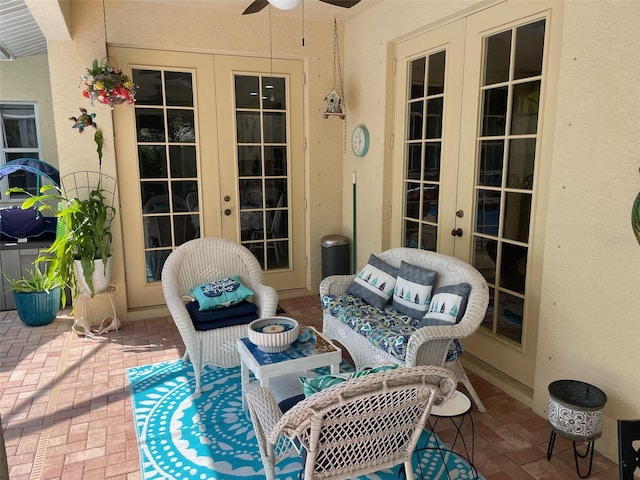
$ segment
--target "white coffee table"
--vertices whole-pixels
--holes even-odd
[[[252,388],[254,384],[269,388],[276,377],[292,377],[292,374],[301,374],[320,367],[331,366],[331,373],[339,373],[342,356],[342,350],[337,347],[326,337],[312,327],[307,327],[313,330],[316,336],[316,342],[294,342],[290,348],[283,352],[277,353],[267,353],[262,351],[247,338],[242,338],[237,341],[237,346],[241,361],[242,397],[244,408],[245,406],[244,395],[248,388]],[[250,381],[250,371],[257,381]],[[291,388],[290,381],[289,385],[284,388]],[[291,396],[291,392],[284,395]]]

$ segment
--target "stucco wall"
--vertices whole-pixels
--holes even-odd
[[[88,102],[79,96],[78,87],[79,77],[94,58],[101,59],[106,55],[103,39],[110,45],[218,54],[229,54],[268,57],[270,52],[268,11],[256,15],[240,17],[211,8],[213,4],[195,2],[180,7],[159,3],[150,8],[150,2],[127,2],[126,8],[121,8],[123,2],[106,2],[106,26],[102,16],[102,8],[96,8],[97,3],[73,1],[71,5],[71,26],[72,42],[52,42],[49,48],[52,76],[51,82],[56,100],[56,119],[59,129],[69,127],[67,117],[76,114],[78,106],[88,107]],[[302,46],[302,19],[272,15],[273,57],[304,59],[307,83],[305,112],[308,120],[306,127],[307,145],[305,164],[308,209],[307,224],[307,254],[309,261],[307,284],[312,291],[316,290],[321,276],[320,240],[324,235],[341,232],[342,192],[336,182],[336,172],[340,172],[342,159],[341,122],[323,119],[324,98],[333,85],[333,22],[304,21],[305,46]],[[63,131],[59,150],[65,159],[60,167],[67,172],[86,169],[95,156],[91,139],[78,137],[77,132]],[[106,137],[104,171],[115,174],[115,165],[110,112],[105,106],[95,106],[96,120]],[[125,264],[114,267],[114,283],[123,285]],[[118,238],[113,246],[116,259],[122,259],[122,235],[117,231]],[[119,297],[118,306],[126,314],[126,298]]]
[[[616,418],[640,418],[640,385],[636,368],[640,361],[640,323],[638,319],[640,282],[640,247],[636,242],[630,227],[630,207],[640,188],[640,153],[637,114],[640,108],[637,80],[640,76],[640,44],[635,37],[640,10],[640,3],[632,1],[590,2],[581,0],[565,2],[563,35],[561,58],[556,110],[556,129],[551,167],[542,297],[533,407],[538,414],[546,416],[549,382],[561,378],[573,378],[590,382],[605,390],[609,398],[605,411],[606,421],[603,438],[596,443],[596,448],[617,461]],[[384,177],[385,123],[389,121],[384,96],[387,83],[387,43],[415,29],[421,29],[469,6],[466,2],[384,2],[345,23],[346,96],[349,107],[349,134],[358,123],[365,123],[371,132],[371,148],[363,160],[348,152],[343,166],[343,215],[345,232],[350,230],[351,205],[345,193],[350,192],[352,170],[358,170],[358,265],[364,264],[369,253],[383,250],[388,239],[384,237],[387,205],[382,194],[389,181]]]
[[[49,68],[46,54],[24,57],[11,61],[0,61],[0,101],[11,101],[36,102],[39,114],[42,155],[41,159],[55,166],[59,165],[58,160],[52,103],[52,98],[49,80]],[[29,88],[25,88],[25,84],[29,84]]]
[[[555,142],[551,171],[547,228],[534,400],[534,409],[541,413],[546,410],[547,386],[553,380],[563,378],[579,379],[596,385],[607,393],[604,435],[595,445],[613,459],[617,456],[616,418],[640,418],[640,382],[637,368],[640,363],[640,247],[633,236],[630,225],[631,205],[640,188],[640,136],[637,125],[640,97],[637,80],[640,76],[640,43],[635,34],[640,16],[640,3],[635,1],[617,1],[601,2],[569,1],[565,3],[562,55],[558,88]]]

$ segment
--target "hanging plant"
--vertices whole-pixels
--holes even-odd
[[[638,242],[640,245],[640,192],[636,197],[632,207],[631,218],[631,223],[633,231]]]
[[[87,73],[80,77],[86,88],[83,91],[83,96],[89,99],[93,108],[95,101],[110,106],[125,103],[133,105],[135,101],[136,90],[137,86],[133,83],[131,79],[118,68],[110,65],[104,60],[99,64],[96,58],[89,69],[87,69]]]

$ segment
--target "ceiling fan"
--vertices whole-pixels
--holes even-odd
[[[274,7],[285,10],[291,9],[301,4],[303,0],[255,0],[244,10],[243,15],[256,13],[262,10],[271,3]],[[351,8],[357,4],[362,0],[319,0],[319,1],[336,6],[347,8]]]

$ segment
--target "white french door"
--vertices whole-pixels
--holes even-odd
[[[477,334],[464,342],[465,350],[525,385],[533,386],[542,255],[539,249],[542,227],[536,228],[536,219],[546,202],[539,202],[539,177],[548,165],[552,131],[545,129],[545,95],[553,63],[550,59],[553,19],[553,4],[509,2],[479,12],[399,43],[396,52],[397,63],[394,150],[393,244],[426,249],[456,256],[472,264],[485,276],[490,288],[490,304],[484,321]]]
[[[120,195],[123,206],[121,210],[129,308],[164,304],[160,282],[162,269],[167,256],[178,246],[197,237],[223,237],[244,244],[255,254],[265,272],[265,282],[279,289],[304,287],[304,184],[302,128],[302,61],[273,61],[278,69],[271,71],[269,60],[252,58],[113,48],[109,54],[129,70],[138,90],[133,110],[115,109],[114,117]],[[274,102],[263,91],[274,85]]]

